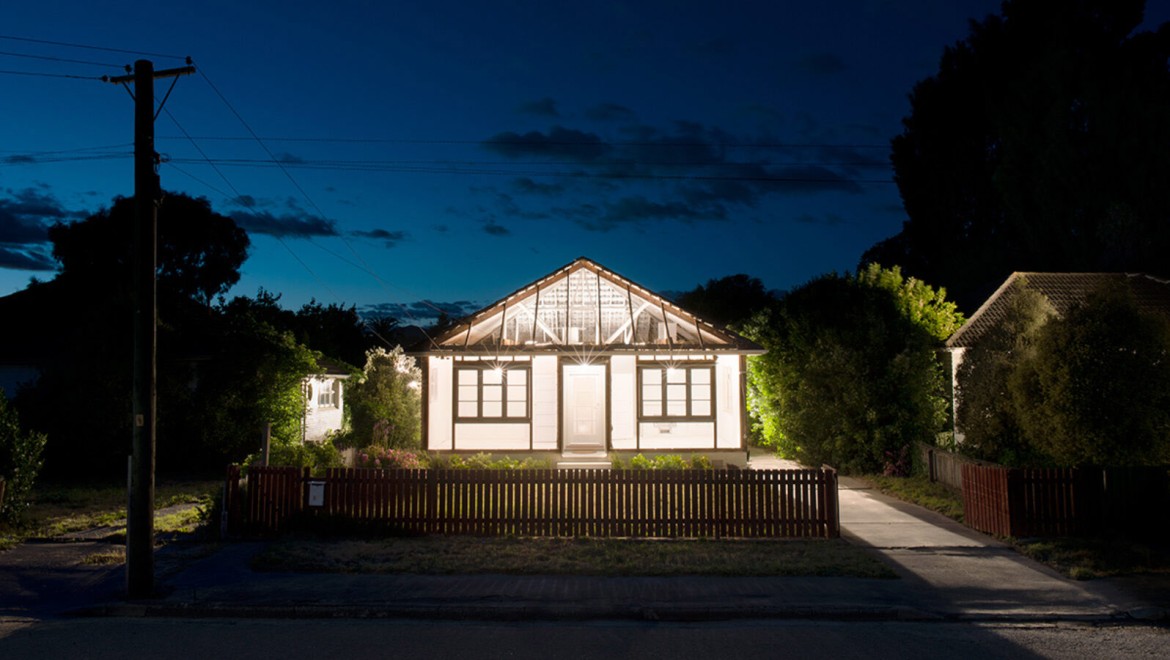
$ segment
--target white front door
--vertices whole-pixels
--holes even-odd
[[[564,450],[577,452],[588,451],[605,451],[606,437],[605,365],[571,365],[564,367],[563,409],[564,413],[563,426]]]

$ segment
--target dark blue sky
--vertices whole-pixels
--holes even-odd
[[[907,96],[914,82],[935,72],[943,47],[967,35],[967,18],[999,11],[995,0],[827,0],[823,2],[389,2],[217,1],[184,4],[163,0],[145,6],[138,2],[5,3],[0,9],[0,72],[5,91],[0,110],[0,296],[53,274],[43,229],[50,223],[84,216],[132,189],[132,102],[124,90],[92,79],[148,53],[157,68],[178,67],[189,54],[201,73],[179,80],[157,124],[163,187],[203,197],[249,230],[254,246],[235,294],[252,295],[261,287],[283,294],[286,307],[310,300],[378,307],[400,317],[416,300],[489,302],[579,256],[587,256],[655,290],[687,290],[708,279],[742,272],[761,278],[769,288],[786,289],[825,272],[851,270],[866,247],[897,232],[904,217],[888,163],[888,144],[909,108]],[[82,44],[136,53],[67,47]]]

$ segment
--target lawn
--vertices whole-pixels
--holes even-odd
[[[314,537],[286,538],[275,542],[254,561],[256,570],[310,572],[448,574],[485,573],[563,575],[632,576],[702,575],[709,576],[840,576],[870,578],[895,578],[892,570],[868,552],[840,540],[747,540],[587,539],[439,536],[372,539],[330,539]]]
[[[31,538],[51,539],[75,532],[108,527],[108,539],[114,541],[124,537],[127,497],[125,484],[82,485],[62,483],[38,483],[33,492],[31,505],[19,524],[0,528],[0,551]],[[161,540],[173,534],[193,532],[201,523],[221,485],[221,481],[193,480],[161,480],[156,484],[155,503],[156,509],[182,504],[195,505],[183,512],[156,517],[155,530]]]

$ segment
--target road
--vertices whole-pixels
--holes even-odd
[[[328,658],[404,657],[411,658],[533,658],[567,660],[574,658],[637,658],[806,658],[949,658],[1170,658],[1170,630],[1155,626],[1098,624],[1033,624],[920,622],[743,621],[686,624],[642,622],[531,623],[440,622],[392,620],[231,620],[136,618],[76,618],[36,622],[0,621],[0,658],[229,658],[233,657]]]

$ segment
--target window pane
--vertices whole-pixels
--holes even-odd
[[[497,369],[487,369],[482,372],[483,382],[486,386],[488,384],[497,385],[502,383],[504,374],[503,370]]]
[[[667,416],[686,416],[686,401],[672,401],[667,402]]]
[[[700,385],[692,384],[691,391],[691,397],[692,401],[709,401],[711,397],[711,388],[709,384],[704,384]]]
[[[685,383],[687,376],[687,370],[681,369],[676,369],[672,368],[666,370],[667,383]]]
[[[710,416],[711,412],[710,401],[694,401],[692,404],[692,416]]]
[[[476,417],[478,413],[476,401],[468,402],[461,401],[458,406],[458,417]]]
[[[647,401],[643,400],[643,408],[642,412],[644,417],[658,417],[662,415],[662,407],[661,402],[655,401]]]
[[[662,397],[662,393],[661,386],[656,385],[652,386],[648,386],[644,385],[642,391],[642,397],[644,401],[660,401]]]
[[[519,402],[523,403],[526,399],[527,389],[524,385],[516,386],[518,385],[509,384],[507,388],[507,399],[509,403],[514,402]]]
[[[657,368],[643,368],[641,371],[642,374],[643,384],[649,386],[657,386],[661,384],[662,371]]]
[[[489,401],[485,400],[483,404],[483,417],[487,418],[490,417],[502,417],[502,403],[499,401]]]
[[[697,368],[690,370],[690,378],[692,384],[710,384],[711,380],[711,368]]]
[[[667,400],[670,402],[681,402],[685,403],[687,389],[685,384],[667,384]]]
[[[474,386],[460,385],[458,389],[459,402],[476,402],[478,398],[478,387]]]
[[[503,395],[503,387],[499,385],[485,385],[482,389],[484,402],[498,402],[502,401]]]
[[[525,401],[514,401],[510,399],[507,405],[508,417],[527,417],[527,406]]]
[[[474,385],[478,383],[478,369],[458,369],[458,383],[461,385]]]
[[[507,371],[507,381],[509,385],[526,385],[527,381],[527,370],[523,369],[516,369]]]

